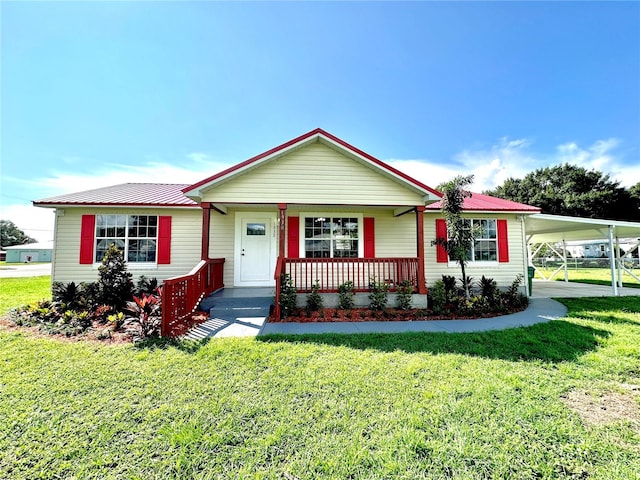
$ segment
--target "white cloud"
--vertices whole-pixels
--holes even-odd
[[[230,165],[214,161],[206,154],[197,152],[186,155],[190,162],[190,169],[180,166],[156,160],[136,165],[108,164],[97,167],[95,171],[88,173],[69,171],[56,171],[45,176],[28,178],[3,177],[2,181],[19,185],[25,199],[39,199],[66,193],[88,190],[123,183],[194,183],[228,167]],[[3,205],[0,217],[12,221],[28,235],[40,241],[49,241],[53,239],[54,221],[53,210],[18,203]],[[63,163],[70,165],[86,165],[89,161],[76,158],[67,158]]]
[[[391,165],[432,187],[449,180],[458,175],[474,174],[474,183],[470,188],[477,192],[490,189],[503,184],[508,177],[520,178],[537,169],[564,163],[570,163],[589,169],[595,169],[609,175],[623,186],[628,187],[640,182],[640,164],[626,166],[621,158],[614,151],[620,142],[614,138],[597,141],[586,149],[571,141],[557,146],[553,152],[547,154],[531,152],[532,142],[528,139],[518,139],[510,140],[504,137],[488,148],[466,149],[454,156],[450,162],[438,162],[431,160],[409,160],[393,159],[386,161]]]

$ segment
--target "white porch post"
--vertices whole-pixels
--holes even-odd
[[[614,229],[614,225],[609,225],[608,233],[609,247],[609,255],[611,274],[611,278],[612,290],[613,296],[618,296],[618,289],[616,275],[616,269],[614,251],[613,233]]]

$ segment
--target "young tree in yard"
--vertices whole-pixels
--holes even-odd
[[[132,298],[134,287],[131,273],[127,271],[126,262],[124,259],[123,252],[118,249],[115,244],[111,244],[102,261],[102,265],[98,268],[99,272],[99,276],[98,281],[101,303],[112,307],[117,312],[123,310],[127,304]]]
[[[461,215],[463,210],[464,199],[471,196],[471,192],[464,188],[473,183],[473,175],[467,176],[457,176],[452,180],[438,187],[440,191],[444,194],[441,203],[441,209],[447,225],[447,238],[436,238],[435,243],[442,246],[448,252],[449,258],[457,262],[461,268],[463,284],[466,298],[470,298],[469,288],[465,269],[469,253],[477,232],[474,231],[469,223],[464,221]]]
[[[12,222],[8,220],[0,220],[0,247],[19,245],[36,242],[36,240],[28,236]]]

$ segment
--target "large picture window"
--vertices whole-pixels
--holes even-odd
[[[124,253],[124,259],[131,263],[153,263],[157,261],[158,217],[154,215],[96,215],[95,262],[101,262],[109,247],[112,243]]]
[[[304,218],[304,257],[309,258],[355,258],[359,256],[360,248],[360,218],[347,216],[309,216]]]
[[[464,221],[466,228],[473,228],[476,232],[476,236],[475,241],[467,255],[467,260],[476,262],[491,261],[498,261],[498,245],[496,220],[492,219],[465,219]]]

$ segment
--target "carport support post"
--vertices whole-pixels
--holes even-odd
[[[615,239],[616,249],[616,261],[618,286],[623,287],[622,279],[622,275],[623,271],[621,264],[622,262],[620,252],[619,239],[617,235],[616,235]]]
[[[611,278],[612,290],[613,296],[618,296],[618,289],[616,275],[616,269],[614,251],[613,233],[614,229],[614,225],[609,225],[608,233],[609,247],[609,255],[611,274]]]
[[[563,244],[563,252],[564,272],[564,281],[566,282],[570,281],[568,279],[568,274],[567,255],[566,242],[563,238],[562,246]]]

